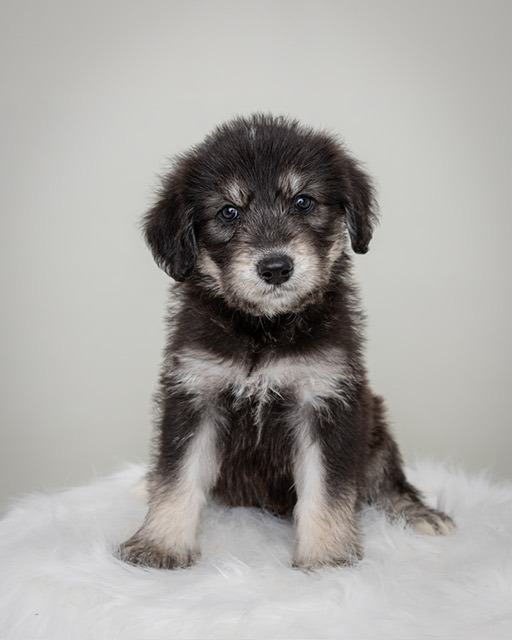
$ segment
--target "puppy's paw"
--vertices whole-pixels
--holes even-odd
[[[188,568],[200,559],[200,550],[192,549],[179,549],[181,550],[167,548],[137,536],[134,536],[120,545],[117,551],[117,557],[129,564],[155,568],[165,569]]]
[[[421,534],[434,536],[441,535],[448,535],[452,533],[456,527],[452,519],[447,515],[440,511],[426,507],[425,506],[422,510],[417,510],[413,513],[409,514],[404,514],[408,523],[413,527],[415,531]]]
[[[363,557],[363,550],[358,544],[346,552],[331,555],[325,554],[310,554],[306,555],[295,552],[292,562],[292,567],[308,571],[312,571],[326,567],[349,567],[358,563]]]

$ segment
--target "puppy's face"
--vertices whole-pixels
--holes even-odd
[[[179,160],[173,172],[167,177],[159,200],[145,218],[146,237],[159,265],[177,281],[192,277],[214,294],[222,296],[229,306],[253,315],[274,316],[281,313],[296,312],[320,298],[330,279],[333,267],[350,240],[355,251],[363,253],[367,250],[374,220],[372,189],[368,178],[358,167],[356,162],[329,136],[300,127],[297,123],[278,118],[256,116],[249,119],[238,119],[219,128],[200,145]]]
[[[329,188],[328,176],[303,163],[297,167],[292,159],[276,155],[271,156],[265,148],[252,162],[242,161],[216,185],[208,185],[198,205],[202,215],[197,227],[198,251],[197,270],[204,276],[203,283],[222,296],[231,306],[255,315],[273,316],[281,313],[297,311],[317,297],[328,282],[333,264],[345,246],[346,238],[335,194]]]

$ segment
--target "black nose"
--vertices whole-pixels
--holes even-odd
[[[267,283],[277,285],[284,283],[289,279],[293,271],[293,262],[290,257],[283,254],[279,255],[271,255],[260,260],[257,264],[257,271],[260,277]]]

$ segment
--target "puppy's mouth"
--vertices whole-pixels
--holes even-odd
[[[218,279],[221,294],[230,305],[253,315],[272,317],[283,313],[298,312],[314,299],[318,290],[320,269],[319,258],[308,246],[296,242],[294,247],[289,246],[269,249],[263,252],[240,252],[231,263],[224,279],[220,271]]]

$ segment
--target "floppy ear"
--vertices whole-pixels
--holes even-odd
[[[357,253],[363,254],[368,251],[369,245],[377,219],[377,205],[373,186],[370,178],[359,166],[356,160],[348,156],[346,162],[345,187],[344,191],[346,200],[344,204],[347,228],[349,233],[353,250]]]
[[[191,209],[185,205],[179,185],[180,181],[175,174],[170,174],[164,184],[159,199],[143,218],[143,228],[146,241],[158,266],[171,277],[178,281],[183,281],[190,276],[195,266],[197,255],[197,247],[193,224],[193,214]]]

